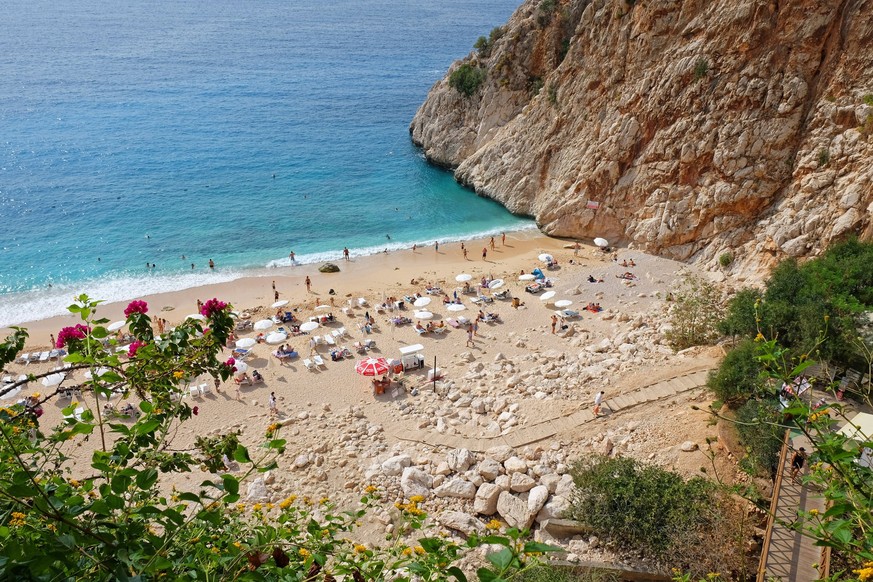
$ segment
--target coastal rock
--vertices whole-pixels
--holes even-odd
[[[523,473],[527,471],[527,463],[522,459],[518,457],[514,456],[509,458],[504,461],[504,467],[507,474],[513,474],[511,473],[522,472]]]
[[[510,527],[525,529],[529,527],[533,521],[534,515],[529,512],[527,503],[508,492],[504,491],[499,494],[497,505],[497,511]]]
[[[390,476],[397,476],[402,474],[403,470],[411,465],[411,458],[407,455],[398,455],[385,460],[381,465],[381,469],[384,474]]]
[[[415,467],[408,467],[403,470],[400,483],[403,493],[406,498],[416,495],[420,495],[426,498],[430,496],[433,482],[432,477],[422,470]]]
[[[319,272],[324,273],[333,273],[340,272],[340,268],[336,264],[332,263],[326,263],[318,268]]]
[[[435,489],[433,493],[437,497],[448,497],[462,499],[471,499],[475,498],[477,490],[474,484],[463,479],[456,478],[447,482]]]
[[[484,479],[491,481],[497,478],[501,471],[501,467],[500,463],[493,459],[489,458],[486,458],[479,463],[477,469],[479,474]]]
[[[517,493],[531,490],[536,485],[536,481],[531,477],[523,473],[516,472],[510,475],[510,490]]]
[[[527,501],[528,506],[528,510],[530,513],[535,515],[542,509],[549,497],[549,492],[547,487],[539,485],[530,489]]]
[[[698,450],[699,447],[698,444],[692,441],[684,441],[680,446],[680,450],[683,452],[692,452]]]
[[[244,499],[247,503],[269,501],[269,492],[264,479],[260,477],[253,480],[248,486],[246,495]]]
[[[500,487],[494,484],[488,483],[483,483],[478,489],[475,496],[473,508],[476,513],[488,516],[493,515],[497,510],[497,503],[499,495],[502,491]]]
[[[467,514],[459,511],[447,511],[439,515],[437,519],[440,524],[447,528],[459,531],[465,535],[469,535],[475,532],[480,533],[484,532],[485,528],[482,522]]]
[[[475,461],[475,455],[468,450],[464,448],[452,451],[447,455],[446,461],[450,469],[456,472],[462,472],[467,470]]]

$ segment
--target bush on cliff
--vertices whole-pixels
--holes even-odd
[[[476,93],[479,88],[485,80],[487,73],[484,68],[467,63],[463,63],[449,75],[449,85],[463,95],[469,97]]]

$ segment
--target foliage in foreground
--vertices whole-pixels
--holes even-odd
[[[568,514],[592,528],[598,535],[616,547],[632,550],[671,566],[678,567],[696,574],[722,572],[727,575],[744,570],[744,558],[742,548],[743,533],[747,529],[744,510],[736,505],[715,483],[697,477],[686,481],[678,474],[628,458],[593,457],[578,462],[571,471],[576,487]]]
[[[262,446],[250,452],[233,434],[199,440],[196,448],[184,451],[171,450],[172,436],[193,411],[180,396],[188,380],[206,374],[225,380],[235,371],[233,359],[222,362],[218,356],[233,326],[230,306],[213,298],[203,307],[204,324],[191,318],[164,335],[154,335],[145,302],[133,301],[126,312],[127,323],[135,340],[123,358],[105,326],[108,320],[95,318],[97,303],[82,295],[71,309],[84,323],[60,331],[57,342],[69,352],[65,359],[70,372],[88,369],[93,377],[83,388],[83,400],[62,409],[67,419],[61,426],[44,429],[38,423],[38,407],[60,397],[56,390],[0,410],[0,580],[150,580],[159,578],[201,580],[335,580],[337,575],[352,580],[467,580],[456,563],[469,549],[488,543],[492,549],[476,576],[485,582],[506,580],[538,562],[532,555],[553,550],[550,546],[526,540],[522,532],[512,529],[469,539],[464,545],[428,533],[420,498],[396,506],[401,515],[396,535],[376,548],[354,541],[355,525],[377,500],[375,487],[369,487],[358,508],[340,512],[328,499],[314,500],[292,496],[278,503],[239,504],[241,484],[250,476],[274,468],[286,445],[278,424],[268,426]],[[103,415],[101,406],[115,390],[141,397],[139,418],[126,422]],[[213,472],[195,491],[168,490],[160,483],[168,474],[193,471],[201,465]],[[17,329],[0,346],[0,369],[15,359],[28,338],[25,330]],[[100,442],[88,464],[70,457],[86,438]],[[230,473],[222,456],[228,455],[241,466],[237,473]],[[0,388],[0,396],[19,387],[22,382]],[[29,377],[31,382],[48,373]]]
[[[735,409],[754,396],[763,392],[763,367],[756,357],[758,353],[758,346],[752,339],[742,341],[726,355],[718,369],[711,372],[708,381],[708,385],[718,399]]]

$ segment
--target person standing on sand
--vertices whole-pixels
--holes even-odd
[[[595,417],[599,416],[604,395],[604,391],[600,391],[595,395],[593,412]]]
[[[314,336],[309,340],[310,353],[309,355],[311,356],[317,353],[317,343]]]
[[[434,244],[435,250],[435,252],[439,252],[439,242],[437,241],[436,240]]]
[[[215,264],[213,260],[211,259],[209,259],[208,264],[210,269],[213,270],[214,270],[215,266]]]
[[[478,334],[479,324],[480,318],[478,315],[472,324],[473,336],[477,336]]]
[[[487,248],[485,247],[483,247],[482,252],[482,256],[483,260],[486,260],[487,256]]]
[[[558,318],[554,313],[551,317],[551,334],[555,334],[556,332],[556,326],[558,322]]]
[[[55,338],[53,334],[50,334],[50,344],[53,349],[57,347]]]
[[[506,238],[505,232],[501,232],[501,242],[502,246],[505,246],[505,242]]]
[[[271,392],[268,403],[269,407],[270,417],[276,416],[278,412],[277,407],[277,400],[274,392]]]
[[[418,244],[414,243],[412,249],[413,253],[415,253],[417,249],[417,245]]]
[[[289,254],[289,259],[292,264],[296,263],[295,256],[295,254],[292,250]]]
[[[275,280],[273,280],[272,283],[272,290],[275,291],[276,291],[276,287]]]
[[[279,300],[279,292],[276,290],[274,290],[274,301],[278,302]]]
[[[343,256],[344,260],[349,261],[350,261],[350,253],[348,248],[346,247],[344,247],[343,252]]]
[[[462,248],[463,257],[466,261],[468,253],[468,252],[466,248]]]
[[[580,243],[577,241],[574,246],[574,256],[577,257],[580,249]]]
[[[311,281],[309,276],[307,275],[305,279],[305,284],[307,289],[307,293],[311,291]]]
[[[495,240],[493,236],[492,237],[491,235],[489,244],[492,251],[495,249]]]
[[[475,343],[473,339],[473,335],[474,333],[472,324],[468,324],[467,331],[467,336],[466,347],[475,347]]]

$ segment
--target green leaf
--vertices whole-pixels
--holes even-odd
[[[507,569],[513,560],[513,552],[508,547],[504,547],[498,552],[489,554],[486,556],[487,560],[502,571]]]
[[[139,407],[142,412],[147,414],[152,412],[154,408],[150,402],[144,400],[140,402]]]
[[[454,566],[447,569],[447,573],[451,575],[460,582],[467,582],[466,576],[464,574],[458,567]]]
[[[136,477],[137,486],[142,490],[148,490],[155,484],[158,478],[158,472],[154,469],[148,469],[140,472]]]
[[[536,553],[553,552],[562,551],[562,549],[551,545],[538,542],[526,542],[523,549],[524,553]]]
[[[110,484],[113,492],[120,495],[126,492],[128,488],[131,483],[131,479],[129,477],[122,475],[116,475],[111,479]]]
[[[428,553],[437,553],[442,546],[442,541],[437,538],[421,538],[419,541],[423,549]]]
[[[481,582],[497,582],[501,581],[501,578],[490,570],[486,568],[482,567],[477,570],[477,575],[480,581]]]
[[[151,419],[134,425],[134,432],[138,435],[143,435],[152,433],[160,425],[160,421],[156,419]]]
[[[274,439],[269,442],[267,446],[271,449],[283,449],[286,444],[286,439]]]
[[[238,445],[234,452],[234,458],[237,462],[242,463],[251,463],[251,459],[249,455],[248,450],[242,445]]]
[[[221,476],[222,478],[224,489],[226,492],[232,495],[237,495],[239,491],[239,482],[237,478],[232,475],[226,474]]]

